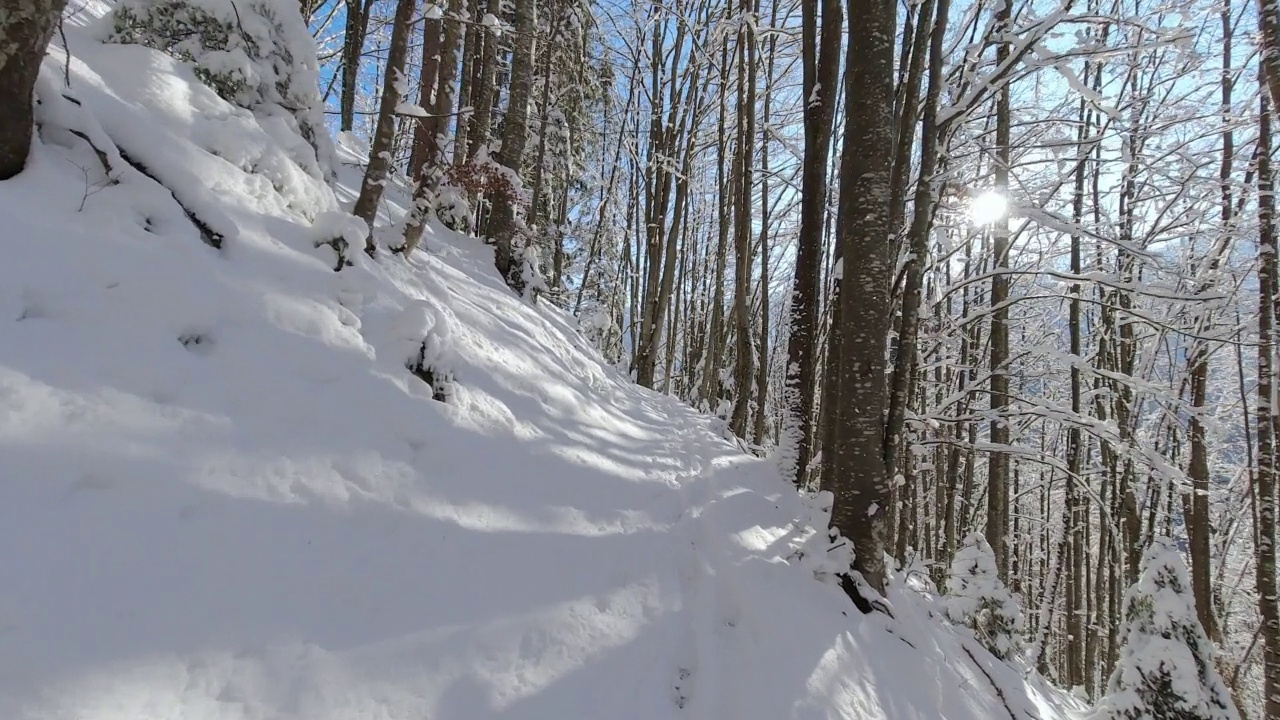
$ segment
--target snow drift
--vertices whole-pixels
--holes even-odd
[[[355,170],[340,167],[337,193],[300,155],[309,145],[289,123],[231,105],[200,82],[190,65],[145,47],[102,44],[94,31],[69,26],[70,61],[55,47],[40,82],[39,137],[27,172],[0,185],[0,625],[0,716],[8,719],[523,718],[1053,718],[1075,712],[1037,677],[991,658],[971,639],[941,623],[933,598],[903,582],[892,599],[897,618],[858,615],[838,588],[823,582],[822,509],[795,496],[772,468],[717,436],[706,417],[615,375],[560,311],[516,298],[493,272],[491,247],[433,227],[415,259],[358,257],[338,273],[330,240],[359,236],[341,202],[351,199]],[[403,214],[392,192],[389,217]]]

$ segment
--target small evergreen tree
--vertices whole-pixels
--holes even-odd
[[[1196,615],[1188,573],[1180,554],[1169,539],[1156,539],[1142,557],[1139,580],[1125,593],[1119,660],[1109,680],[1106,696],[1099,709],[1098,718],[1134,720],[1240,720],[1227,690],[1212,662],[1212,647]]]
[[[1015,656],[1022,647],[1021,635],[1022,617],[1020,609],[1010,592],[999,578],[993,551],[981,533],[972,533],[965,538],[951,565],[948,583],[947,616],[954,623],[971,629],[979,642],[996,657],[1007,660]]]

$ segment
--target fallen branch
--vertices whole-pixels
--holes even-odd
[[[132,167],[167,190],[199,233],[203,242],[216,249],[221,250],[223,244],[224,236],[212,228],[182,203],[174,193],[142,164],[134,160],[120,148],[121,158]]]
[[[979,663],[968,647],[961,643],[961,647],[973,663],[981,672],[986,678],[991,686],[995,691],[1012,720],[1019,720],[1018,715],[1010,707],[1003,691],[983,665]],[[1024,715],[1032,720],[1040,720],[1037,716],[1024,710]]]

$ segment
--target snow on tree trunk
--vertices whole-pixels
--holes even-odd
[[[1016,657],[1022,646],[1022,613],[1017,603],[999,576],[993,551],[982,534],[974,532],[965,538],[951,565],[947,587],[946,613],[951,622],[971,629],[977,640],[996,657],[1006,660]]]
[[[1099,708],[1099,718],[1134,720],[1239,720],[1239,715],[1212,661],[1213,648],[1197,618],[1188,572],[1179,552],[1168,538],[1157,538],[1143,555],[1138,581],[1125,593],[1119,660],[1108,683],[1107,694]]]
[[[0,105],[0,180],[11,178],[23,170],[30,148],[33,130],[33,89],[44,54],[67,0],[7,0],[0,7],[0,98],[4,98]]]

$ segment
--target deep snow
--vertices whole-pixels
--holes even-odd
[[[515,297],[492,271],[492,247],[433,227],[412,262],[386,256],[334,273],[332,251],[313,242],[342,224],[339,203],[351,201],[356,170],[344,167],[338,194],[290,163],[298,138],[220,100],[177,61],[142,47],[100,45],[90,30],[71,25],[70,88],[63,88],[63,49],[51,50],[41,84],[41,135],[27,172],[0,185],[0,695],[2,718],[450,719],[517,718],[715,719],[1075,717],[1066,700],[1034,675],[994,660],[941,618],[940,603],[903,583],[892,597],[897,617],[859,616],[838,588],[820,581],[822,510],[789,490],[770,463],[749,457],[717,435],[710,420],[673,400],[636,387],[605,364],[562,312]],[[456,378],[447,404],[405,368],[426,337],[435,364]],[[226,237],[221,251],[204,244],[178,201]],[[84,136],[105,152],[118,184],[109,184]],[[116,146],[167,187],[126,164]]]

